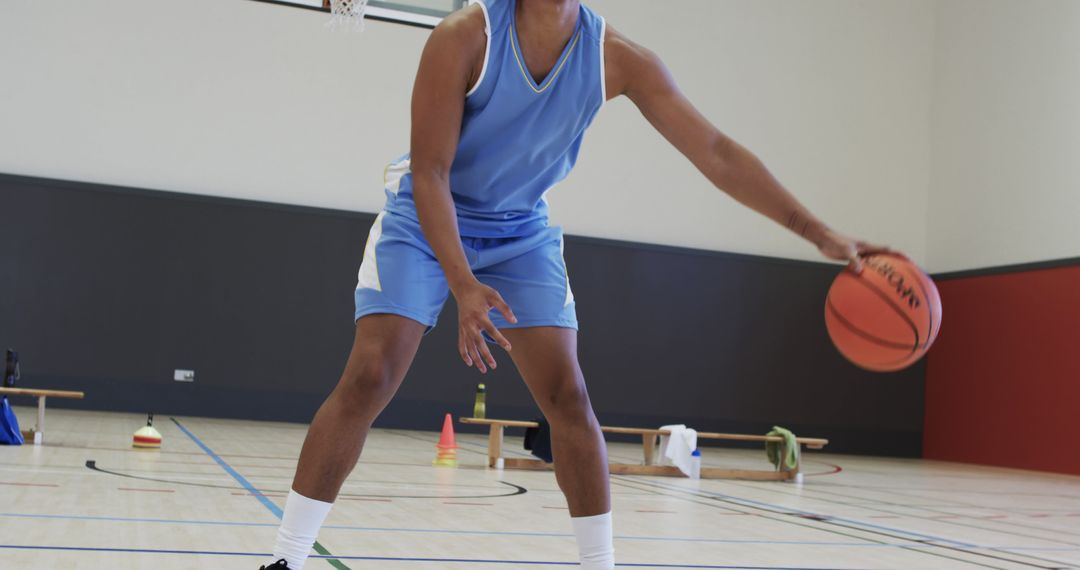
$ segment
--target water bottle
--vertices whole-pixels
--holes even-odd
[[[691,458],[691,469],[690,478],[696,480],[700,479],[701,469],[701,454],[699,450],[695,449],[692,453]]]
[[[482,383],[477,385],[474,408],[473,417],[479,419],[484,419],[486,416],[486,389],[485,384]]]

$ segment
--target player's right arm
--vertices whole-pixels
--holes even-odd
[[[468,366],[476,365],[482,373],[497,366],[481,333],[486,332],[506,350],[510,350],[510,344],[489,319],[489,311],[495,307],[512,323],[516,319],[497,291],[480,283],[473,274],[463,251],[449,180],[450,173],[459,140],[466,93],[478,78],[486,50],[485,19],[479,7],[462,10],[450,15],[433,31],[424,49],[414,86],[412,101],[411,162],[414,200],[424,234],[443,269],[459,309],[459,353]]]
[[[850,261],[852,269],[861,270],[861,257],[888,249],[845,236],[835,231],[815,216],[775,178],[756,155],[723,133],[698,111],[678,87],[671,73],[656,54],[608,26],[606,41],[606,76],[608,97],[624,95],[631,99],[650,123],[677,149],[681,152],[717,187],[742,204],[786,227],[814,244],[828,258]]]

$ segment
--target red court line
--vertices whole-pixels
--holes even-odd
[[[842,467],[838,465],[825,462],[817,461],[808,461],[804,463],[815,463],[825,465],[832,469],[820,472],[808,473],[803,473],[804,477],[811,477],[818,476],[831,475],[839,473],[843,471]]]
[[[372,498],[356,497],[340,497],[339,500],[365,501],[368,502],[383,502],[387,503],[394,502],[390,499]]]
[[[0,482],[0,485],[18,486],[33,487],[51,487],[55,488],[61,486],[57,484],[24,483],[22,482]]]
[[[568,507],[562,507],[546,506],[541,507],[545,509],[560,510],[568,510]]]
[[[73,449],[82,449],[140,453],[145,453],[147,450],[139,450],[131,448],[122,448],[95,446],[78,446],[54,444],[49,447],[55,447]],[[266,456],[235,454],[218,454],[222,457],[238,457],[258,459],[284,460],[289,461],[296,461],[296,457]],[[206,456],[201,451],[197,452],[190,452],[167,450],[169,451],[162,451],[160,455],[183,455]]]
[[[121,487],[117,490],[125,491],[148,492],[173,493],[175,492],[175,490],[167,489],[153,489],[133,488],[129,488]]]

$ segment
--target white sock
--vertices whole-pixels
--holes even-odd
[[[610,512],[601,515],[571,518],[579,549],[582,570],[614,570],[615,566],[612,523],[612,516]]]
[[[315,542],[320,529],[333,504],[307,498],[291,490],[287,499],[283,518],[277,534],[273,561],[285,559],[290,570],[302,570]]]

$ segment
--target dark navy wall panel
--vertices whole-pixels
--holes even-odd
[[[0,343],[22,351],[25,385],[87,391],[84,401],[56,401],[53,405],[92,409],[307,422],[338,378],[352,340],[352,294],[367,232],[374,215],[5,175],[0,175]],[[603,423],[639,426],[678,422],[702,429],[762,433],[778,423],[806,435],[832,438],[834,451],[909,456],[921,454],[924,386],[922,364],[895,375],[865,373],[846,363],[830,345],[823,323],[822,302],[838,266],[569,236],[565,253],[578,306],[581,360],[598,414]],[[437,328],[426,338],[405,386],[376,425],[438,430],[442,413],[469,414],[475,382],[486,381],[490,416],[525,418],[537,412],[506,354],[497,373],[484,378],[461,364],[456,352],[456,313],[451,300]],[[195,369],[197,381],[188,385],[171,380],[175,368]]]

